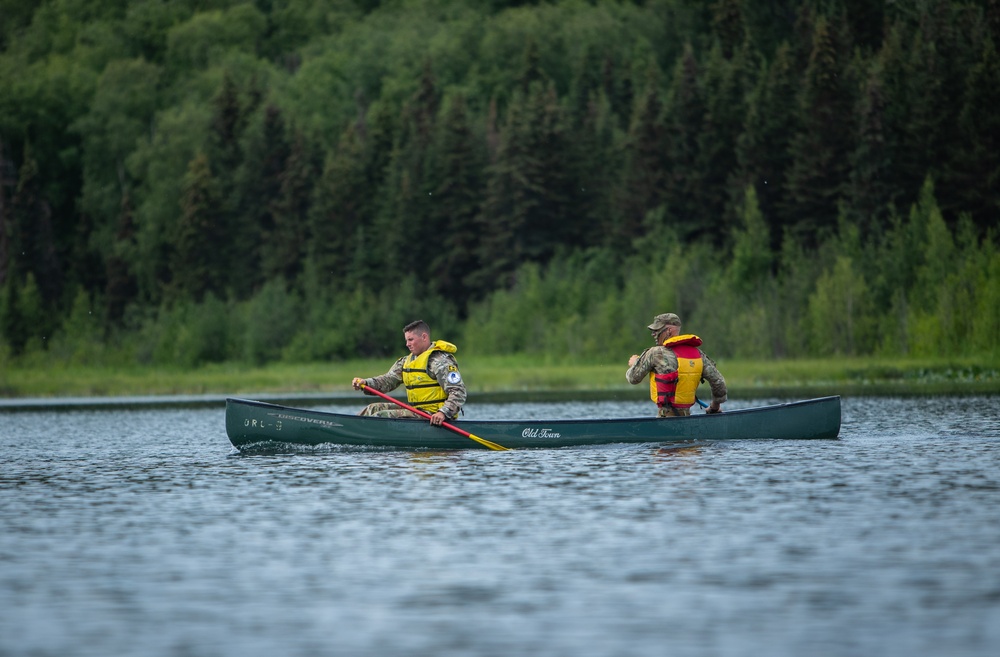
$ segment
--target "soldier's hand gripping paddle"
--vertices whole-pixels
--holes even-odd
[[[487,447],[492,450],[501,451],[505,451],[510,449],[498,444],[481,438],[463,430],[447,422],[443,422],[441,426],[446,428],[471,439]],[[385,399],[398,405],[425,418],[430,419],[432,415],[427,412],[409,405],[388,395],[361,383],[360,388]]]

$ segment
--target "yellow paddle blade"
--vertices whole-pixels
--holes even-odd
[[[499,451],[508,451],[510,449],[495,443],[481,438],[475,435],[470,433],[466,433],[467,436],[473,440],[487,447],[492,450]]]

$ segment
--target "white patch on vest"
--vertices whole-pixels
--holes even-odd
[[[462,380],[460,373],[457,371],[450,371],[447,376],[447,381],[452,384],[459,384]]]

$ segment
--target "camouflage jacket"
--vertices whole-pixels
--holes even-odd
[[[453,355],[444,351],[436,351],[428,357],[428,369],[445,392],[447,398],[440,410],[449,419],[453,419],[459,414],[467,399],[467,392],[464,381],[459,374],[457,383],[450,381],[448,376],[450,372],[458,372],[457,362]],[[366,379],[364,384],[386,394],[402,384],[402,371],[404,363],[409,356],[404,356],[397,360],[386,374]]]
[[[667,374],[677,371],[678,366],[676,355],[672,349],[662,346],[654,346],[642,352],[632,366],[626,371],[626,379],[633,385],[641,383],[652,372],[659,374]],[[715,364],[703,351],[699,349],[703,362],[702,380],[709,383],[712,393],[712,401],[721,404],[727,401],[727,390],[725,381]]]

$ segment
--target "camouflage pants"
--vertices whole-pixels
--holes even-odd
[[[670,417],[687,416],[691,414],[689,408],[676,408],[669,406],[659,407],[657,417],[660,418]]]
[[[422,417],[391,402],[376,402],[368,405],[358,414],[362,416],[370,416],[386,418],[407,419],[423,419]]]

